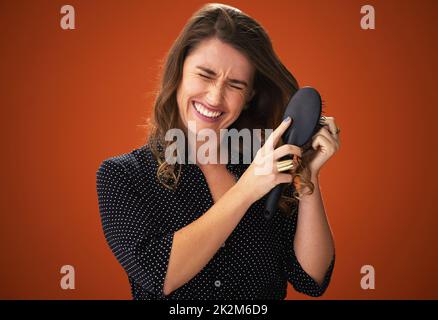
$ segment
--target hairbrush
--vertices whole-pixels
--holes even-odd
[[[288,103],[284,113],[283,120],[289,116],[293,121],[281,137],[285,144],[292,144],[301,147],[310,141],[316,130],[320,128],[319,122],[321,117],[322,107],[321,97],[317,90],[311,87],[303,87],[297,91],[291,98]],[[266,205],[265,216],[268,220],[272,218],[277,209],[280,198],[286,184],[279,184],[272,189],[268,194],[266,201]],[[291,156],[287,155],[277,161],[291,159]],[[293,183],[291,188],[294,188]]]

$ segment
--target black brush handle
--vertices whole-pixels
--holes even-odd
[[[264,214],[266,219],[268,220],[272,218],[277,208],[281,195],[286,184],[279,184],[272,189],[266,201],[266,209]]]

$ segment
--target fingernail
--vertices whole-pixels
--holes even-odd
[[[290,121],[291,119],[289,115],[287,118],[282,121],[285,122],[285,123]]]

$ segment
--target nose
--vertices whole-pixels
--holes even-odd
[[[206,98],[207,98],[207,102],[213,106],[217,106],[222,102],[223,96],[223,86],[215,83],[211,85],[210,84]]]

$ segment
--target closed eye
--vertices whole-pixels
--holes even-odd
[[[204,74],[201,73],[197,74],[203,78],[207,79],[212,80],[212,78]],[[230,87],[240,90],[242,90],[245,88],[234,86],[235,85],[230,85]]]
[[[239,87],[231,85],[230,84],[231,87],[239,90],[243,90],[244,88]]]
[[[200,76],[207,79],[212,79],[212,78],[206,75],[202,74],[197,74]]]

